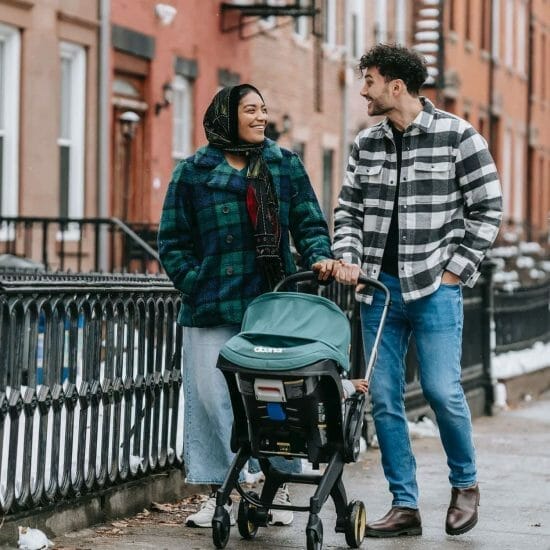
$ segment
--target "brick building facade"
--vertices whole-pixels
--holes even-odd
[[[33,215],[59,215],[80,217],[95,215],[97,181],[98,27],[98,0],[0,0],[0,214],[4,216]],[[5,226],[0,237],[6,238]]]
[[[415,45],[430,59],[432,80],[424,92],[440,106],[469,120],[487,138],[501,174],[507,218],[536,238],[547,235],[550,206],[550,72],[547,61],[550,54],[550,0],[315,0],[283,1],[237,0],[232,5],[319,7],[316,17],[283,15],[245,18],[246,26],[240,28],[238,14],[224,14],[220,0],[90,0],[0,0],[0,81],[11,83],[0,90],[0,139],[2,158],[0,185],[0,214],[90,217],[109,214],[131,222],[157,223],[173,164],[205,142],[201,116],[218,87],[249,80],[261,89],[269,107],[272,134],[282,145],[300,152],[327,217],[331,217],[351,142],[358,131],[371,123],[359,91],[362,84],[354,70],[361,55],[380,40]],[[107,67],[98,55],[107,34]],[[100,87],[101,68],[107,73],[107,86]],[[107,114],[104,125],[100,124],[102,108]]]

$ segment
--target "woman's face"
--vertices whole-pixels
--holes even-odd
[[[265,138],[264,134],[267,122],[267,109],[261,97],[256,93],[251,91],[240,100],[238,107],[238,136],[240,140],[249,143],[262,143]]]

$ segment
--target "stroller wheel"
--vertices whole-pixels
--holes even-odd
[[[307,550],[322,550],[323,542],[323,528],[322,523],[319,519],[315,527],[310,527],[306,528],[306,534]]]
[[[223,506],[218,506],[216,510],[215,514],[212,520],[212,531],[213,541],[216,548],[222,549],[226,546],[229,539],[230,531],[230,521],[229,514]]]
[[[346,517],[347,516],[345,528],[345,536],[347,544],[352,548],[358,548],[361,544],[365,535],[366,525],[366,510],[362,501],[353,501],[348,504]]]
[[[247,502],[245,499],[241,499],[238,509],[237,523],[239,534],[245,539],[251,539],[256,536],[258,529],[258,525],[255,520],[256,518],[256,507]],[[248,492],[247,494],[254,498],[259,499],[259,495],[254,492]]]

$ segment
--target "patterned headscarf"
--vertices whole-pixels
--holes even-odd
[[[258,264],[268,291],[272,289],[285,276],[280,251],[280,226],[278,213],[279,209],[278,200],[271,175],[262,153],[265,143],[257,144],[241,141],[238,135],[238,106],[243,92],[248,91],[256,93],[264,100],[259,91],[251,84],[242,84],[238,86],[224,88],[218,92],[205,112],[203,124],[209,144],[224,151],[248,156],[247,180],[248,184],[246,203],[249,215],[255,232],[256,254]]]

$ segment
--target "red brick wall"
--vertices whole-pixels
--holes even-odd
[[[236,33],[220,33],[219,0],[180,0],[168,3],[177,8],[177,13],[171,25],[163,26],[154,11],[156,0],[113,0],[111,8],[112,23],[155,37],[155,58],[151,61],[148,85],[148,98],[149,108],[145,122],[150,137],[146,154],[148,158],[147,179],[150,189],[147,221],[154,222],[158,221],[168,181],[173,168],[172,153],[172,113],[170,108],[164,110],[156,117],[153,111],[155,102],[162,101],[162,85],[174,78],[174,60],[176,56],[197,60],[199,73],[194,86],[194,148],[206,143],[202,126],[202,118],[205,110],[218,88],[218,69],[225,69],[240,74],[242,81],[246,81],[250,74],[250,63],[248,54],[249,42],[240,40]],[[155,180],[162,182],[159,188],[152,187]]]

